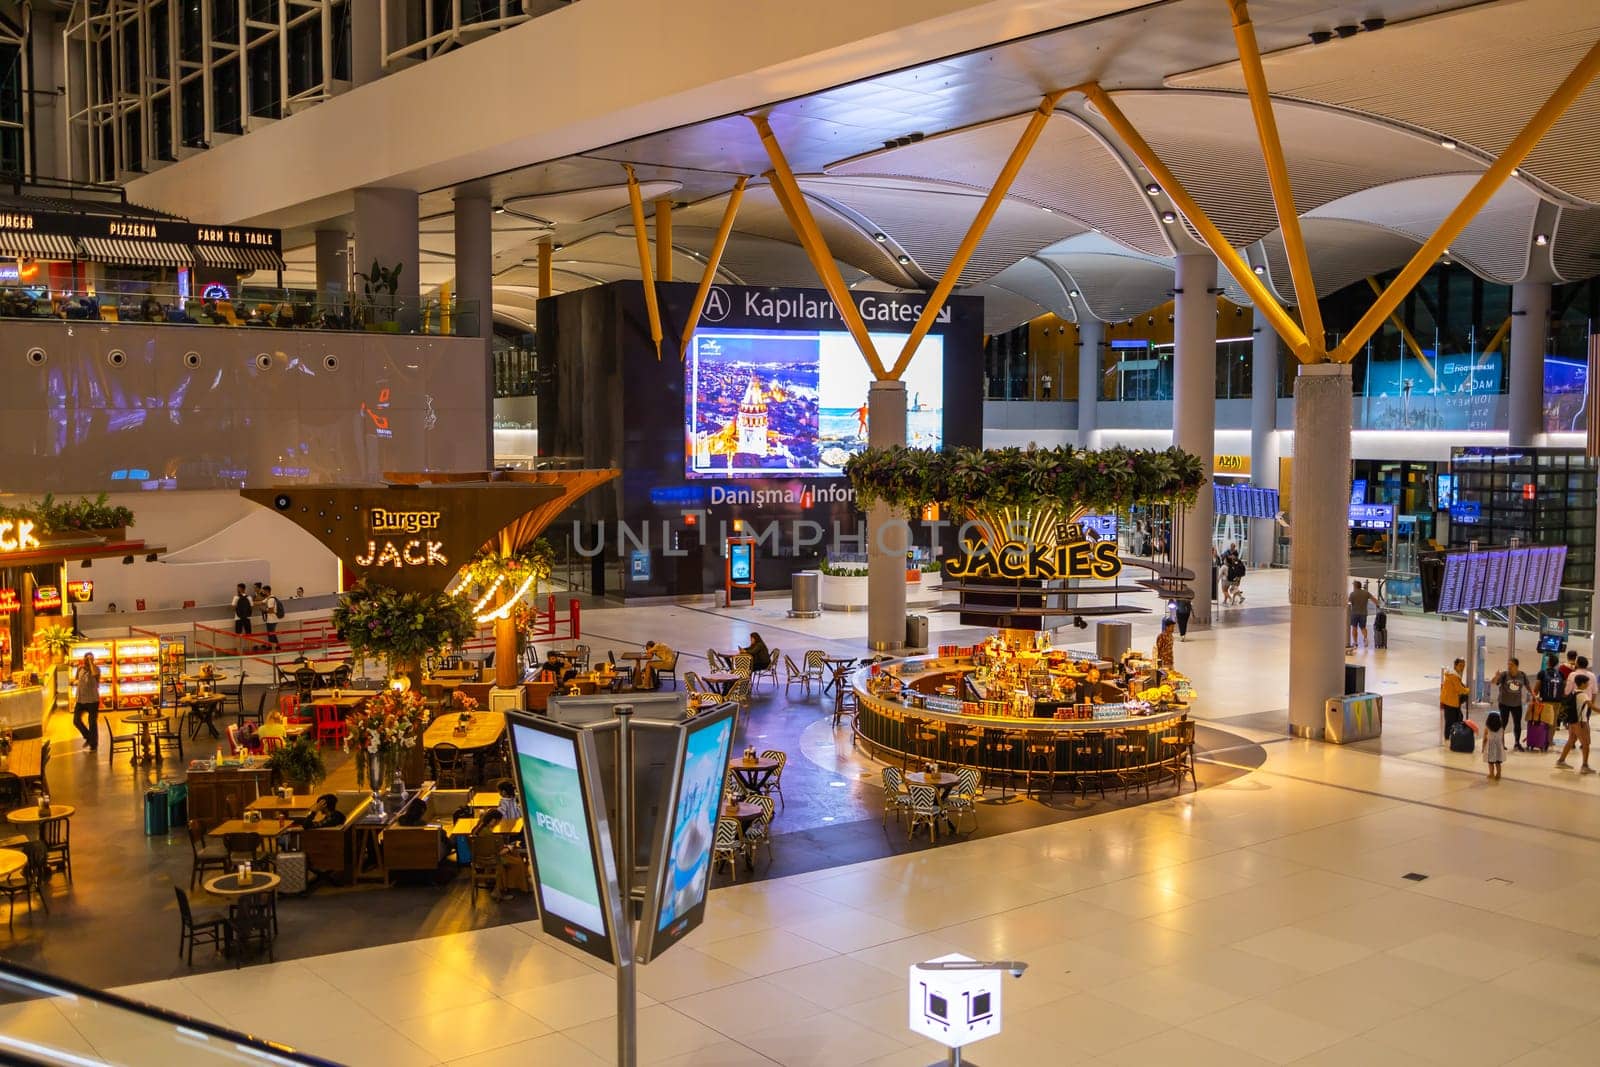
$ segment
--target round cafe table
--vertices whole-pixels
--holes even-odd
[[[8,877],[26,867],[28,861],[25,853],[12,849],[0,849],[0,878]]]
[[[844,674],[854,666],[857,662],[855,657],[842,657],[822,656],[822,663],[829,668],[830,675],[823,685],[822,692],[826,693],[835,688],[842,686],[846,681]]]
[[[932,775],[925,772],[908,772],[903,775],[903,780],[910,785],[931,786],[936,789],[938,802],[942,805],[948,795],[959,782],[959,777],[955,774],[942,771]],[[947,815],[945,821],[951,832],[956,832],[954,823]]]
[[[238,898],[269,892],[276,889],[281,883],[281,879],[277,874],[267,871],[253,871],[249,885],[241,885],[239,873],[233,873],[218,875],[206,880],[202,885],[207,892],[223,897]]]
[[[150,762],[154,760],[154,743],[152,727],[157,724],[165,722],[167,716],[153,712],[139,714],[131,714],[124,717],[124,721],[138,726],[138,742],[139,754],[133,758],[132,762]]]
[[[41,815],[36,804],[22,807],[12,811],[6,815],[7,821],[23,830],[28,836],[37,838],[39,823],[59,818],[70,818],[75,812],[75,808],[71,805],[52,803],[49,814]]]
[[[779,765],[778,761],[764,758],[758,758],[752,761],[740,757],[730,761],[729,768],[746,791],[750,793],[764,794]]]
[[[714,671],[700,676],[704,683],[716,690],[719,696],[725,700],[732,687],[742,676],[738,673],[726,671]]]

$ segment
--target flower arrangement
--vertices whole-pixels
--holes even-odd
[[[480,705],[479,701],[471,696],[458,690],[453,694],[452,701],[456,709],[460,712],[468,714],[479,709]]]
[[[844,468],[862,509],[880,501],[900,510],[915,511],[934,503],[947,503],[974,513],[1012,508],[1049,508],[1068,514],[1081,507],[1097,511],[1117,510],[1136,504],[1172,503],[1190,505],[1207,479],[1202,459],[1175,446],[1162,450],[1116,447],[1091,452],[1067,446],[1042,449],[989,449],[959,448],[942,451],[895,446],[865,450],[850,457]]]
[[[411,672],[427,654],[448,647],[458,647],[472,637],[476,630],[467,605],[460,598],[436,592],[405,592],[364,580],[344,596],[332,612],[336,630],[356,656],[382,659],[391,675]]]
[[[385,689],[372,696],[364,705],[347,716],[345,750],[356,754],[357,783],[374,788],[389,781],[398,762],[400,752],[418,744],[429,721],[429,710],[422,696],[411,690]]]

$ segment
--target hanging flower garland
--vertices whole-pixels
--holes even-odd
[[[553,569],[553,551],[546,540],[539,539],[510,555],[489,551],[480,552],[464,568],[453,593],[465,602],[476,623],[481,626],[508,617],[520,620],[523,605],[537,595],[540,583],[549,577]]]

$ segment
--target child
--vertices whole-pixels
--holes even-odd
[[[1487,715],[1483,745],[1484,756],[1489,768],[1488,777],[1492,780],[1500,780],[1504,754],[1504,721],[1499,711],[1492,711]]]

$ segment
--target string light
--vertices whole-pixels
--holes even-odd
[[[476,615],[476,621],[481,625],[509,617],[511,610],[522,598],[535,581],[535,576],[530,574],[512,596],[507,599],[500,607],[489,613]],[[476,614],[487,599],[487,593],[484,600],[475,605],[473,610]],[[500,583],[497,578],[496,589]]]
[[[492,597],[504,582],[504,575],[496,576],[494,581],[488,589],[482,596],[473,606],[471,610],[475,614],[479,613]]]

